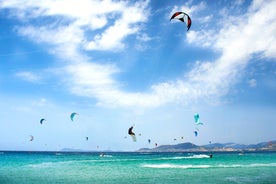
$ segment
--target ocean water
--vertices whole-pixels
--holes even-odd
[[[276,184],[276,153],[246,153],[242,154],[236,153],[213,153],[213,158],[209,158],[208,154],[196,153],[118,153],[113,152],[109,153],[105,153],[105,157],[100,157],[98,153],[65,153],[43,152],[0,152],[0,183],[9,184],[17,183],[22,184],[37,183],[41,184],[48,183],[97,183],[102,184],[117,183],[121,184],[128,183],[135,184],[150,183],[163,184],[175,184],[179,183],[184,184],[202,183],[206,184],[210,183],[214,184],[235,183],[249,183]]]

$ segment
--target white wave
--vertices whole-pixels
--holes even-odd
[[[61,155],[65,155],[62,153],[55,153],[55,155],[60,156]]]
[[[251,164],[252,167],[276,167],[276,163],[271,163],[265,164],[261,163],[257,163],[255,164]]]
[[[181,169],[199,169],[216,168],[236,168],[240,167],[241,168],[258,167],[276,167],[276,163],[266,163],[268,164],[262,163],[256,163],[254,164],[235,164],[231,164],[227,165],[223,164],[213,165],[186,165],[168,164],[145,164],[141,165],[141,167],[150,168],[156,168],[160,169],[164,168]]]
[[[41,168],[52,167],[56,164],[53,162],[41,162],[43,163],[35,164],[31,164],[27,165],[28,167],[37,168]]]
[[[208,168],[212,166],[208,165],[184,165],[168,164],[146,164],[142,165],[142,167],[151,168],[179,168],[184,169],[199,168]]]
[[[243,168],[258,167],[276,167],[276,163],[254,163],[250,164],[232,164],[228,165],[220,164],[216,166],[213,167],[216,167],[231,168],[236,168],[240,167]]]
[[[168,159],[172,159],[176,160],[181,159],[186,159],[188,157],[184,157],[179,156],[177,157],[166,158]]]
[[[205,154],[197,154],[199,155],[184,156],[170,157],[165,157],[157,159],[158,160],[170,160],[185,159],[197,159],[206,158],[210,158],[210,156]]]
[[[210,155],[202,154],[198,154],[200,155],[194,155],[186,157],[187,158],[210,158]]]
[[[163,158],[159,158],[151,159],[152,160],[171,160],[184,159],[188,157],[161,157]]]
[[[27,167],[38,168],[46,168],[59,166],[73,163],[75,161],[62,161],[60,162],[43,162],[35,164],[30,164],[26,165]]]

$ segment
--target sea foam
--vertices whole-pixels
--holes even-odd
[[[209,165],[187,165],[169,164],[145,164],[141,165],[141,167],[150,168],[156,168],[160,169],[164,168],[164,169],[168,168],[177,169],[199,169],[216,168],[242,168],[259,167],[276,167],[276,163],[272,163],[262,164],[256,163],[254,164],[232,164],[226,165],[228,164]]]

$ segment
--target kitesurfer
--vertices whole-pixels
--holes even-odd
[[[128,130],[128,134],[132,137],[133,141],[136,142],[136,138],[135,133],[131,130],[135,127],[131,126]]]

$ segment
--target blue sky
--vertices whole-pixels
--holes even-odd
[[[144,147],[154,147],[154,143],[163,144],[174,144],[184,142],[191,142],[200,145],[216,142],[233,142],[247,144],[275,140],[276,120],[276,46],[276,2],[268,0],[242,1],[200,1],[196,0],[184,1],[159,1],[155,0],[141,1],[81,0],[77,2],[73,0],[49,0],[41,2],[34,0],[5,0],[0,2],[0,117],[0,150],[58,150],[64,148],[72,148],[90,150],[134,150]],[[193,23],[188,32],[186,25],[176,20],[169,21],[175,11],[182,11],[190,15]],[[193,133],[195,128],[193,114],[198,112],[204,125],[199,127],[199,133],[196,138]],[[133,142],[127,134],[128,128],[134,124],[134,133],[142,135],[137,137],[137,142]],[[79,113],[74,122],[69,119],[72,112]],[[41,126],[39,122],[41,118],[47,119]],[[34,141],[29,141],[30,135],[34,135]],[[146,141],[152,139],[151,145]]]

